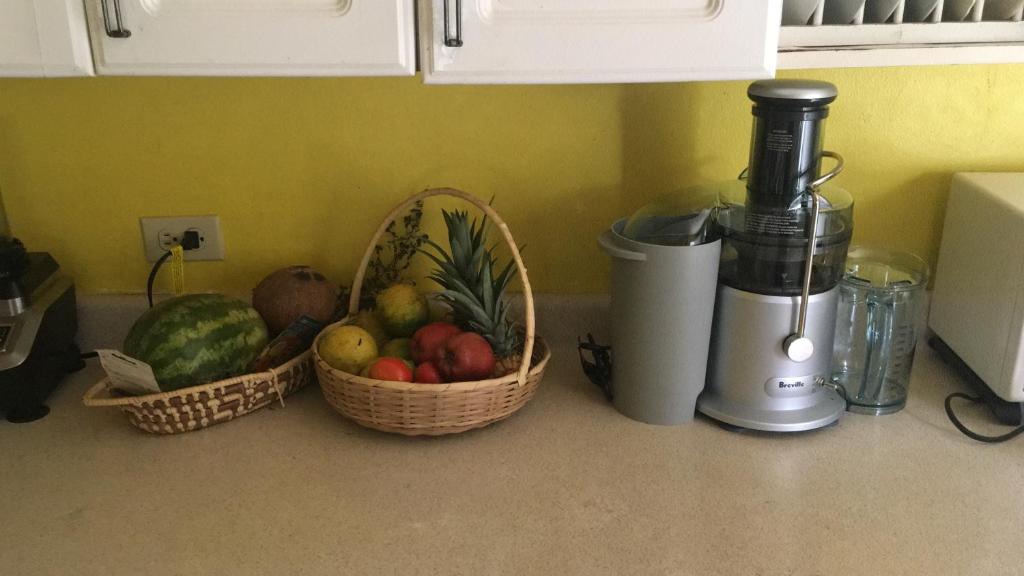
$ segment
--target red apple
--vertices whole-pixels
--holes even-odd
[[[381,357],[372,362],[369,366],[368,372],[368,376],[373,379],[390,381],[413,382],[413,371],[403,359],[392,357]]]
[[[441,374],[449,382],[476,380],[489,378],[493,372],[496,362],[491,345],[481,335],[471,332],[463,332],[450,337],[445,342],[437,351],[434,362]]]
[[[462,332],[457,326],[451,323],[443,322],[433,322],[422,327],[415,332],[410,343],[410,351],[413,361],[419,364],[430,361],[436,357],[437,351],[449,337]]]
[[[423,362],[417,366],[414,372],[414,382],[421,383],[443,383],[444,381],[436,366],[429,362]]]

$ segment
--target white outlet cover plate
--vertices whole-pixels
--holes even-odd
[[[160,244],[160,236],[162,232],[168,232],[180,239],[186,230],[195,229],[200,231],[202,239],[200,248],[184,252],[184,260],[188,261],[207,260],[224,260],[223,239],[221,233],[218,216],[185,216],[183,217],[141,217],[140,222],[145,253],[147,261],[154,262],[166,251]]]

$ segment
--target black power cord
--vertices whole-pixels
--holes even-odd
[[[967,428],[954,413],[952,406],[952,400],[955,398],[961,398],[974,403],[984,402],[984,398],[972,396],[959,392],[955,392],[946,397],[944,404],[946,413],[949,419],[958,430],[967,436],[977,441],[988,443],[997,443],[1006,441],[1024,433],[1024,425],[1018,427],[1005,434],[997,436],[987,436],[979,434]],[[849,400],[845,388],[841,385],[835,382],[829,382],[827,385],[839,392],[849,408]]]
[[[155,263],[149,274],[147,282],[147,295],[149,307],[153,308],[153,285],[158,272],[160,268],[168,258],[172,256],[172,251],[166,251]]]
[[[958,430],[970,438],[979,442],[992,443],[998,443],[1006,441],[1024,433],[1024,424],[1018,427],[1005,434],[997,436],[985,436],[972,431],[965,426],[953,412],[952,401],[955,398],[961,398],[974,403],[984,402],[983,398],[979,396],[971,396],[967,394],[959,392],[955,392],[947,396],[944,403],[946,413],[949,419]]]
[[[598,344],[591,333],[587,333],[587,340],[583,341],[578,336],[578,352],[583,370],[592,383],[600,387],[609,401],[614,399],[614,389],[612,383],[612,369],[611,346]],[[593,361],[588,360],[584,354],[585,350],[592,355]]]
[[[149,307],[153,308],[153,285],[158,272],[160,268],[168,258],[172,255],[172,251],[167,251],[155,262],[149,274],[147,282],[147,295]],[[184,231],[180,244],[184,251],[188,251],[198,249],[201,244],[201,239],[198,231],[192,230]]]
[[[990,443],[1004,442],[1024,433],[1024,414],[1019,404],[1006,401],[998,397],[976,373],[937,335],[932,335],[928,340],[929,346],[938,353],[942,360],[963,376],[967,385],[974,389],[977,394],[973,396],[962,392],[951,393],[945,398],[944,405],[947,416],[953,425],[963,434],[976,441]],[[1004,424],[1016,426],[1012,431],[998,436],[985,436],[968,429],[954,413],[952,403],[955,398],[963,399],[975,404],[982,403],[989,409],[996,420]]]

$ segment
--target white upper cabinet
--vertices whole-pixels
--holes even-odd
[[[640,82],[756,78],[774,75],[782,0],[420,0],[420,57],[426,83],[539,83]]]
[[[84,11],[81,0],[0,0],[0,76],[35,76],[42,77],[91,75],[93,70]]]
[[[412,75],[415,71],[414,0],[86,0],[97,73],[113,75],[210,75],[337,76]]]

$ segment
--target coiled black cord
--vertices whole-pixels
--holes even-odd
[[[955,414],[952,407],[952,400],[955,398],[961,398],[974,403],[982,402],[984,398],[972,396],[959,392],[954,392],[947,396],[944,403],[946,413],[949,419],[957,429],[965,435],[974,440],[987,443],[998,443],[1006,441],[1024,433],[1024,424],[1018,427],[1005,434],[997,436],[987,436],[979,434],[967,428],[959,419]]]

